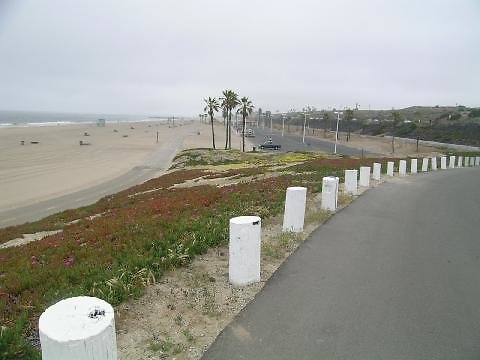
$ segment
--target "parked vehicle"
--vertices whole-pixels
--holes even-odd
[[[269,149],[278,150],[282,147],[281,146],[280,144],[276,144],[270,139],[264,142],[264,143],[259,145],[259,148],[262,149]]]
[[[253,129],[247,129],[245,132],[245,137],[255,137],[255,133]]]

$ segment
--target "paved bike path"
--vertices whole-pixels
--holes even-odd
[[[480,359],[480,167],[441,171],[397,179],[370,190],[315,231],[279,269],[257,296],[220,335],[205,355],[204,359],[416,359]]]

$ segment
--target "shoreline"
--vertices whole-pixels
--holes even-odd
[[[43,122],[10,122],[0,123],[0,129],[18,128],[39,127],[49,127],[62,126],[79,125],[77,126],[85,125],[92,126],[97,124],[97,121],[47,121]],[[163,118],[145,118],[137,120],[105,120],[105,123],[108,125],[136,123],[160,123],[167,124],[168,120],[169,119],[161,117]],[[187,120],[178,120],[181,121],[189,121]]]

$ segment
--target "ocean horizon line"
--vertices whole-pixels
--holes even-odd
[[[100,119],[104,119],[107,124],[134,122],[149,122],[166,120],[172,116],[137,114],[133,115],[131,114],[79,113],[72,113],[33,111],[0,110],[0,128],[21,127],[32,127],[55,126],[59,126],[81,124],[95,124]]]

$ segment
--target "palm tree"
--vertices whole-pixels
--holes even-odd
[[[214,113],[219,111],[219,104],[216,98],[212,98],[210,97],[207,99],[203,99],[206,104],[206,105],[204,109],[210,116],[211,124],[212,135],[212,139],[213,149],[216,149],[215,143],[214,126],[214,122],[213,124],[214,118]]]
[[[225,151],[228,147],[228,135],[229,131],[228,116],[228,102],[226,97],[227,93],[227,89],[221,93],[225,95],[219,99],[221,100],[222,114],[224,119],[225,133],[225,138],[226,136],[225,143]]]
[[[253,111],[254,107],[252,103],[248,98],[249,97],[242,97],[240,101],[240,107],[239,111],[241,112],[243,120],[242,121],[242,151],[245,152],[245,135],[246,121],[246,117],[250,115]]]
[[[226,109],[228,118],[227,121],[226,134],[226,138],[225,149],[231,149],[231,126],[232,114],[232,110],[236,108],[240,103],[238,99],[238,94],[231,90],[225,90],[221,93],[223,94],[221,107],[224,109]]]

